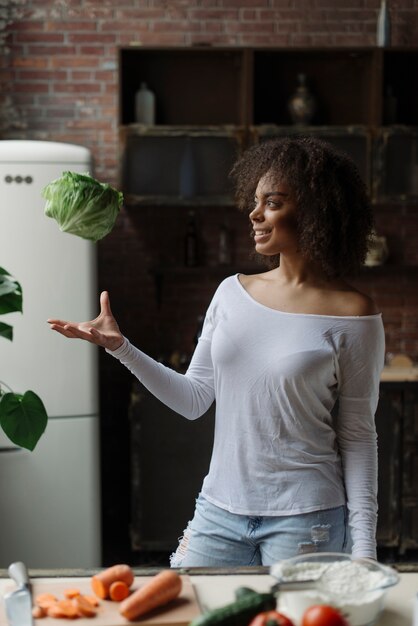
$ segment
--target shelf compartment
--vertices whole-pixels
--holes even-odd
[[[313,120],[314,125],[341,125],[352,124],[369,125],[378,123],[378,99],[380,92],[380,74],[377,70],[379,63],[379,55],[377,49],[329,49],[277,49],[258,50],[254,52],[253,84],[254,102],[254,125],[274,124],[283,125],[292,123],[287,106],[289,98],[294,94],[298,85],[297,74],[305,74],[308,88],[317,101],[317,113]]]
[[[374,160],[374,175],[373,196],[376,202],[394,202],[417,203],[418,199],[418,127],[393,126],[379,129],[376,136]]]
[[[318,137],[326,141],[331,144],[337,149],[349,155],[357,166],[361,175],[369,190],[371,189],[371,175],[372,135],[370,129],[362,126],[333,127],[325,126],[285,126],[263,125],[261,126],[253,126],[250,130],[250,136],[253,143],[267,140],[274,137],[280,137],[301,135]]]
[[[156,120],[158,125],[200,125],[241,124],[245,123],[246,95],[246,54],[241,48],[146,48],[131,47],[119,49],[120,101],[120,125],[135,123],[135,94],[141,82],[146,82],[149,88],[154,92],[156,100]]]
[[[384,112],[389,89],[394,99],[395,97],[395,111],[389,112],[389,121],[387,115],[383,114],[383,123],[406,125],[414,126],[418,125],[418,83],[416,79],[416,69],[418,62],[418,49],[413,49],[403,48],[401,49],[389,49],[384,51],[383,88],[382,96],[383,100]]]
[[[228,205],[233,204],[232,186],[228,176],[229,170],[243,148],[246,136],[244,129],[239,127],[209,127],[197,129],[193,127],[150,127],[136,125],[121,128],[121,186],[124,190],[125,205],[209,206]]]

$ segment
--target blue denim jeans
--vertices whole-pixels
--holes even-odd
[[[194,516],[186,528],[175,553],[171,555],[170,561],[171,567],[227,567],[261,565],[268,566],[280,560],[305,553],[318,552],[351,552],[346,506],[344,506],[303,514],[284,516],[248,516],[230,513],[208,502],[203,496],[197,498]]]

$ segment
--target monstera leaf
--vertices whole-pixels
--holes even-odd
[[[0,426],[11,441],[17,445],[32,451],[35,447],[46,427],[48,417],[42,401],[33,391],[27,391],[23,394],[15,393],[4,383],[0,382]],[[0,315],[16,312],[22,312],[22,291],[21,286],[5,269],[0,267]],[[9,324],[0,321],[0,336],[9,340],[13,340],[13,327]],[[4,387],[8,388],[7,392],[2,391]],[[3,361],[2,366],[5,366]]]
[[[38,441],[46,428],[48,417],[44,406],[41,399],[32,391],[27,391],[22,395],[11,392],[6,393],[1,397],[0,404],[0,423],[5,433],[11,441],[20,447],[33,451]]]

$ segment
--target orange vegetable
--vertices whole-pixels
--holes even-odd
[[[53,604],[55,604],[58,600],[58,598],[54,595],[50,593],[43,593],[37,595],[34,600],[34,604],[44,609],[46,609]]]
[[[73,598],[78,597],[76,596],[80,595],[80,590],[75,588],[67,588],[69,589],[65,589],[63,593],[65,597],[70,599]]]
[[[97,613],[96,608],[92,605],[88,599],[81,595],[80,595],[73,599],[78,612],[78,615],[82,617],[94,617]]]
[[[110,585],[109,592],[109,596],[111,600],[119,602],[127,598],[130,594],[130,589],[128,585],[124,582],[120,580],[114,582]]]
[[[63,618],[74,619],[79,617],[78,611],[77,607],[73,601],[69,599],[63,599],[50,606],[47,610],[48,616],[58,618]]]
[[[80,617],[93,617],[98,614],[96,608],[99,604],[98,599],[94,596],[83,596],[78,589],[68,589],[63,591],[64,599],[58,599],[55,595],[48,593],[42,593],[34,598],[33,617],[37,619],[47,616],[57,618],[74,619]]]
[[[93,595],[83,595],[84,598],[94,607],[96,607],[100,605],[99,601],[97,597]]]
[[[46,614],[46,610],[38,605],[35,605],[32,609],[32,615],[34,619],[39,619],[45,617],[47,613]]]
[[[119,564],[110,567],[97,574],[93,575],[91,581],[92,590],[99,598],[104,599],[108,598],[110,586],[113,582],[118,581],[125,582],[128,587],[132,585],[134,578],[133,572],[129,565],[123,564]]]
[[[182,587],[182,581],[180,576],[172,570],[163,570],[134,592],[120,604],[119,611],[126,619],[133,620],[155,608],[163,606],[173,600],[180,594]]]

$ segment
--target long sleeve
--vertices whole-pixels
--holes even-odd
[[[156,361],[134,346],[125,338],[121,347],[114,351],[105,350],[117,359],[130,370],[133,375],[157,398],[173,410],[189,419],[195,419],[204,414],[214,401],[214,383],[213,368],[211,356],[211,309],[209,309],[205,319],[203,330],[187,371],[184,375]]]
[[[381,319],[363,321],[361,333],[348,333],[344,336],[339,360],[340,378],[339,410],[337,424],[337,432],[338,444],[342,460],[343,470],[353,547],[352,551],[353,557],[365,557],[376,558],[377,488],[377,438],[374,418],[378,401],[380,376],[384,361],[384,333]]]

